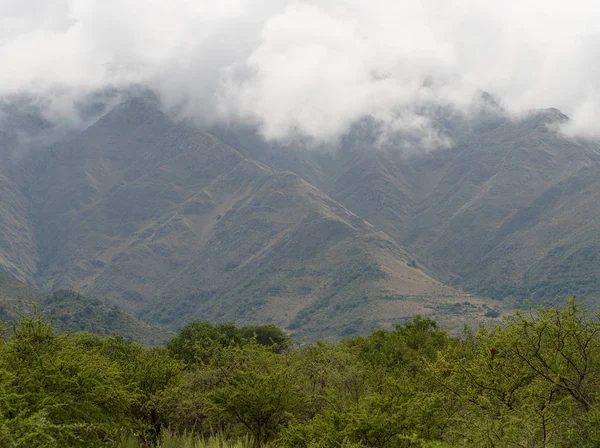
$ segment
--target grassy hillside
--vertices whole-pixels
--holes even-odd
[[[300,336],[343,335],[364,332],[422,313],[453,324],[484,319],[524,298],[538,300],[574,293],[592,301],[600,300],[597,268],[600,201],[597,197],[600,150],[597,144],[567,140],[552,127],[567,118],[551,108],[516,121],[490,110],[474,118],[441,111],[436,125],[455,142],[454,147],[408,155],[392,145],[378,146],[376,123],[367,119],[355,125],[334,151],[314,151],[297,142],[286,145],[266,142],[248,128],[215,129],[213,135],[170,120],[158,109],[154,98],[133,98],[118,106],[89,128],[60,142],[38,156],[0,172],[0,266],[12,276],[44,290],[70,289],[117,303],[127,311],[167,325],[178,326],[193,318],[279,324]],[[504,305],[463,294],[461,287],[476,295],[508,300]],[[16,183],[18,170],[36,181]]]
[[[264,179],[256,190],[245,190],[214,227],[213,236],[204,243],[194,258],[158,292],[156,298],[143,308],[145,317],[166,324],[180,323],[192,317],[248,323],[258,320],[288,328],[298,336],[345,335],[360,333],[420,314],[435,313],[439,304],[468,301],[476,303],[458,291],[440,284],[418,268],[408,266],[408,257],[391,239],[292,173],[273,173],[253,164],[244,169],[259,170]],[[234,171],[205,192],[217,203],[222,202],[231,194],[232,179],[241,176]],[[485,314],[483,302],[473,305],[472,316]],[[166,230],[157,232],[166,241],[174,237]],[[124,272],[130,261],[125,261],[114,271]],[[185,216],[172,219],[185,222]],[[146,263],[151,256],[147,250]]]
[[[600,285],[596,282],[597,270],[600,202],[597,198],[597,180],[600,169],[600,146],[593,142],[568,140],[556,131],[556,125],[568,119],[556,109],[546,109],[517,120],[510,119],[499,110],[483,112],[476,118],[467,118],[446,111],[439,114],[439,124],[455,141],[452,148],[408,155],[397,149],[376,147],[376,128],[370,127],[368,121],[356,126],[342,141],[340,148],[325,155],[316,155],[299,147],[279,152],[275,145],[263,142],[263,150],[252,134],[247,139],[238,132],[223,133],[225,139],[242,151],[279,169],[291,170],[318,184],[325,193],[390,236],[416,259],[425,271],[437,278],[487,297],[543,300],[576,293],[595,303],[600,303]]]
[[[297,175],[253,161],[211,135],[171,121],[151,101],[138,98],[124,102],[80,134],[53,146],[41,155],[34,171],[36,180],[27,191],[31,198],[31,220],[35,235],[36,270],[30,281],[45,290],[70,289],[114,302],[127,311],[162,324],[178,326],[192,319],[232,320],[241,323],[275,323],[303,336],[360,334],[418,314],[449,315],[458,318],[479,319],[495,305],[476,300],[431,278],[419,265],[407,266],[412,258],[393,239]]]
[[[597,241],[598,223],[596,216],[599,210],[591,181],[600,161],[600,153],[597,145],[567,140],[547,126],[565,117],[554,110],[546,110],[519,122],[508,121],[480,134],[470,134],[456,150],[456,156],[430,195],[422,204],[402,242],[429,262],[435,270],[457,275],[457,282],[477,292],[500,298],[506,297],[550,299],[556,295],[583,294],[592,300],[600,300],[600,289],[590,283],[595,276],[587,269],[585,251],[593,251]],[[559,251],[573,255],[569,262]],[[548,281],[555,286],[548,288],[540,287]]]

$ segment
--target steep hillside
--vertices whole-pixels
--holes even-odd
[[[299,334],[341,335],[361,332],[415,315],[435,313],[439,306],[466,300],[462,294],[433,280],[419,269],[407,265],[407,256],[391,239],[292,173],[272,173],[252,162],[243,168],[244,174],[234,171],[204,192],[216,203],[223,203],[235,193],[232,189],[233,181],[252,173],[252,178],[261,179],[258,185],[237,193],[236,199],[215,225],[212,237],[199,247],[197,254],[158,291],[156,299],[144,307],[146,317],[166,324],[179,323],[192,317],[249,323],[258,320],[286,327]],[[138,250],[142,250],[162,238],[163,242],[172,239],[190,217],[178,216],[168,229],[158,231]],[[473,314],[484,314],[488,309],[479,304],[473,307]],[[196,216],[201,222],[206,212],[198,211]],[[148,249],[144,261],[152,257]],[[120,264],[116,271],[128,270]],[[111,272],[106,278],[115,278]]]
[[[45,290],[74,289],[84,294],[113,301],[128,311],[167,325],[180,325],[192,319],[234,320],[243,323],[271,322],[307,336],[353,334],[419,314],[444,315],[479,318],[490,310],[489,306],[435,280],[415,265],[407,265],[412,258],[394,240],[295,174],[251,160],[210,134],[171,121],[157,107],[153,98],[135,98],[124,102],[84,131],[41,152],[29,168],[33,180],[27,190],[35,239],[34,257],[39,258],[30,281]]]
[[[9,324],[20,319],[22,315],[31,315],[35,308],[41,315],[52,319],[56,328],[63,331],[87,331],[106,336],[118,334],[125,338],[140,342],[149,345],[156,345],[164,342],[171,334],[162,328],[145,323],[124,312],[115,305],[110,305],[95,299],[90,299],[71,291],[58,291],[50,295],[44,294],[0,272],[0,319],[3,324]]]
[[[6,175],[0,166],[0,272],[3,271],[24,282],[33,283],[33,276],[38,262],[35,244],[34,235],[29,216],[29,203],[20,186],[12,179]]]
[[[584,293],[600,299],[600,289],[579,288],[578,284],[589,284],[589,271],[581,268],[578,262],[565,266],[558,257],[548,256],[549,252],[559,244],[568,252],[583,244],[582,234],[588,235],[585,245],[593,244],[590,233],[599,228],[596,220],[584,221],[579,214],[594,215],[599,211],[586,199],[578,196],[586,181],[586,172],[597,169],[600,160],[598,146],[566,140],[548,127],[549,123],[566,118],[557,111],[548,109],[519,122],[508,121],[482,133],[473,133],[455,149],[456,156],[447,167],[443,176],[415,214],[410,230],[402,239],[403,244],[427,260],[435,270],[457,274],[458,281],[476,291],[499,297],[513,296],[527,297],[533,292],[536,297],[552,298],[555,293],[567,294]],[[556,278],[551,282],[564,285],[556,289],[538,290],[539,284],[560,265],[565,269],[562,279]],[[570,216],[566,215],[562,199],[570,200]]]
[[[454,147],[409,155],[393,148],[378,148],[367,122],[355,127],[346,137],[337,151],[322,156],[295,146],[279,154],[274,145],[264,142],[262,151],[252,135],[247,139],[229,130],[223,138],[266,163],[296,172],[316,182],[326,194],[385,232],[410,253],[433,275],[477,293],[498,298],[535,299],[550,299],[557,295],[581,294],[591,301],[600,301],[596,267],[599,226],[596,180],[600,164],[600,147],[597,143],[571,140],[559,135],[555,125],[569,119],[555,109],[541,110],[519,120],[510,119],[493,105],[474,119],[440,111],[439,123],[453,139]]]
[[[254,131],[241,127],[218,128],[213,130],[220,138],[246,155],[276,169],[292,171],[317,187],[326,194],[375,226],[399,242],[410,232],[413,217],[423,200],[427,198],[443,176],[448,165],[455,157],[454,148],[409,157],[401,150],[390,146],[383,148],[378,145],[378,126],[371,120],[365,120],[356,124],[342,139],[338,146],[331,148],[311,148],[295,142],[284,145],[263,141]]]
[[[24,103],[0,100],[0,272],[9,272],[13,277],[33,285],[33,277],[38,261],[35,245],[34,232],[30,217],[30,204],[27,195],[27,187],[30,181],[31,172],[24,167],[22,162],[27,150],[27,143],[43,135],[48,124]]]
[[[22,127],[27,135],[43,135],[48,124],[30,110],[21,108],[2,126],[3,164],[0,170],[0,267],[12,276],[46,291],[68,288],[116,302],[126,310],[174,327],[192,319],[234,320],[242,323],[271,322],[305,335],[358,333],[419,313],[457,321],[459,316],[481,316],[511,306],[516,302],[485,304],[439,282],[466,289],[471,294],[499,299],[540,300],[575,293],[592,302],[599,302],[598,264],[600,144],[567,139],[556,131],[556,125],[569,119],[555,109],[541,110],[517,120],[506,117],[496,104],[486,104],[475,119],[445,110],[437,111],[435,126],[455,143],[449,148],[407,154],[394,147],[394,141],[379,145],[376,122],[366,119],[356,124],[341,140],[339,148],[315,148],[302,139],[284,143],[265,142],[253,129],[237,126],[203,131],[171,120],[162,113],[155,97],[142,93],[120,104],[83,132],[73,133],[32,157],[17,157],[25,140],[14,130]]]
[[[513,296],[526,297],[536,300],[558,296],[566,297],[575,294],[597,305],[600,298],[600,193],[600,167],[596,163],[591,166],[585,166],[572,175],[550,187],[530,204],[517,212],[502,225],[492,248],[485,256],[481,265],[475,267],[465,276],[464,283],[473,289],[495,297]],[[497,272],[503,273],[498,277]]]

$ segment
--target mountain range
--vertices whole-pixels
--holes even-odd
[[[168,117],[152,95],[132,95],[113,107],[87,107],[99,116],[82,127],[57,132],[35,109],[5,101],[0,126],[0,269],[16,280],[47,293],[68,289],[117,307],[126,315],[174,329],[193,319],[281,325],[299,338],[338,337],[367,332],[420,314],[431,316],[451,326],[490,320],[527,300],[540,301],[577,294],[590,303],[600,303],[599,263],[600,247],[600,144],[565,138],[555,127],[569,119],[556,109],[539,110],[517,120],[491,107],[472,117],[445,110],[435,112],[435,127],[453,143],[445,148],[406,152],[392,140],[381,146],[375,121],[367,119],[355,124],[335,147],[313,147],[300,139],[285,143],[266,142],[254,128],[231,125],[200,128]]]

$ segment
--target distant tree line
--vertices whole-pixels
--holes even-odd
[[[16,324],[0,342],[0,447],[71,447],[156,446],[164,433],[207,439],[214,435],[229,440],[251,440],[255,447],[325,448],[394,447],[584,447],[600,446],[600,322],[596,316],[572,299],[565,306],[534,309],[509,315],[493,329],[465,330],[460,337],[451,337],[429,319],[420,317],[389,330],[379,330],[366,337],[353,337],[332,345],[324,342],[294,347],[285,333],[273,326],[237,327],[231,324],[189,323],[163,347],[148,348],[116,337],[102,337],[87,333],[57,334],[50,323],[35,315]]]

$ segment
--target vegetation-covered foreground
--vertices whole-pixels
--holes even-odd
[[[351,338],[334,345],[322,343],[294,348],[283,332],[272,326],[240,328],[197,322],[188,325],[164,347],[149,348],[114,337],[102,337],[86,333],[56,334],[50,324],[37,317],[26,319],[7,332],[0,345],[0,447],[67,447],[134,446],[191,447],[218,446],[324,447],[402,447],[505,446],[534,447],[597,446],[600,442],[600,322],[572,299],[563,308],[545,308],[511,315],[492,330],[465,331],[461,337],[450,337],[431,320],[418,318],[391,331],[378,331],[365,338]]]

